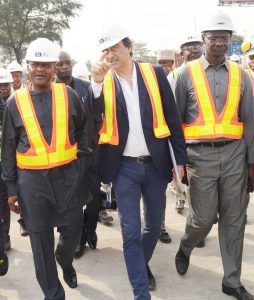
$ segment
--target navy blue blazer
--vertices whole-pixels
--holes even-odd
[[[137,76],[139,96],[141,119],[145,140],[153,162],[158,174],[169,182],[172,180],[172,172],[173,166],[170,156],[168,142],[168,138],[156,138],[153,129],[153,118],[151,102],[137,62],[135,63],[137,71]],[[108,144],[102,144],[99,146],[100,150],[99,167],[99,173],[102,182],[107,183],[112,182],[119,168],[128,137],[129,127],[127,109],[123,93],[119,81],[115,75],[114,77],[116,92],[116,112],[118,125],[119,141],[119,145],[115,146]],[[185,165],[186,161],[186,148],[179,115],[178,109],[176,105],[173,93],[163,70],[160,66],[154,66],[155,71],[159,86],[165,118],[170,130],[171,134],[169,138],[173,147],[176,159],[178,165]],[[99,96],[103,99],[103,95]]]

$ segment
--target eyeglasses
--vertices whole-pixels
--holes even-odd
[[[201,45],[190,45],[185,47],[181,50],[184,51],[192,52],[194,50],[201,50],[203,46]]]
[[[229,36],[225,37],[227,36],[209,36],[205,35],[207,38],[211,43],[216,43],[214,42],[220,41],[226,44],[230,42],[230,38]]]

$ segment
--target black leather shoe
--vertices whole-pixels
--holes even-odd
[[[4,276],[8,271],[9,264],[7,255],[5,253],[0,259],[0,276]]]
[[[167,231],[162,230],[160,231],[159,240],[163,243],[171,243],[172,240],[170,236]]]
[[[20,226],[20,235],[23,236],[28,236],[29,234],[26,226],[24,222],[24,219],[22,218],[21,217],[18,221],[18,222]]]
[[[206,247],[205,246],[205,240],[201,240],[203,241],[200,241],[198,245],[195,247],[200,248]]]
[[[149,290],[152,291],[156,289],[156,282],[154,277],[148,265],[146,265],[146,269],[148,278]]]
[[[181,247],[180,247],[176,255],[175,260],[176,269],[178,273],[178,274],[183,275],[187,272],[189,265],[189,263],[190,257],[187,257],[182,250]]]
[[[84,250],[85,246],[80,244],[80,245],[77,246],[75,250],[74,257],[75,258],[79,258],[83,256],[84,252]]]
[[[63,276],[64,280],[69,287],[72,288],[76,288],[77,286],[77,277],[76,272],[72,265],[68,268],[63,268]]]
[[[239,300],[254,300],[254,296],[247,291],[246,290],[243,286],[241,286],[237,288],[231,288],[226,286],[222,284],[222,291],[223,293],[234,297]]]
[[[91,231],[93,232],[88,233],[87,238],[87,242],[90,248],[92,249],[96,249],[97,245],[97,239],[98,241],[97,235],[95,231]]]

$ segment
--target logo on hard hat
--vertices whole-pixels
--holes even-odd
[[[104,37],[100,39],[99,40],[99,44],[101,44],[111,39],[109,38],[111,37],[107,36],[105,37]]]
[[[48,57],[48,53],[44,52],[35,52],[35,57]]]

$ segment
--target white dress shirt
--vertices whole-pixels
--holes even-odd
[[[122,89],[126,104],[128,116],[129,124],[129,131],[126,146],[123,155],[126,156],[136,157],[143,156],[149,156],[150,154],[147,147],[143,131],[141,120],[140,109],[138,88],[136,67],[133,62],[133,72],[131,80],[132,80],[132,90],[127,80],[121,77],[116,73],[116,75],[120,83]],[[95,83],[92,79],[92,87],[95,98],[99,97],[102,89],[102,84]]]

